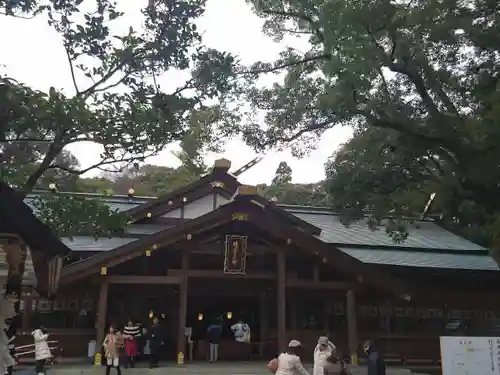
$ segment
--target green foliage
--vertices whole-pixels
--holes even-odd
[[[232,117],[224,108],[235,86],[233,67],[236,61],[230,54],[203,47],[194,22],[204,13],[205,0],[183,0],[172,2],[149,2],[134,19],[142,18],[142,27],[136,31],[131,25],[125,33],[117,32],[115,26],[125,15],[114,0],[101,0],[86,2],[79,0],[53,1],[0,0],[0,8],[6,15],[27,18],[34,16],[46,18],[49,25],[59,34],[67,56],[69,70],[73,79],[74,93],[69,95],[53,87],[47,92],[35,90],[11,77],[0,75],[0,177],[27,194],[35,187],[45,188],[53,182],[60,188],[71,190],[80,182],[76,177],[96,168],[117,171],[134,169],[148,157],[155,155],[174,141],[181,141],[187,153],[179,155],[184,163],[191,162],[191,169],[199,173],[204,168],[200,161],[200,151],[217,147]],[[86,209],[80,200],[57,198],[39,207],[43,220],[55,227],[60,235],[71,235],[77,228],[94,233],[106,233],[114,231],[123,220],[114,213],[108,211],[95,200]],[[84,141],[96,142],[102,146],[100,160],[94,165],[81,169],[75,160],[68,160],[67,146]],[[156,81],[162,74],[173,72],[189,72],[191,77],[180,87],[164,93]],[[92,214],[93,222],[78,223],[84,213]],[[207,100],[219,103],[215,105],[206,105]]]
[[[90,235],[96,238],[116,235],[123,233],[127,225],[128,216],[111,209],[99,199],[89,199],[84,196],[61,194],[55,193],[51,195],[41,195],[32,200],[33,207],[39,218],[44,222],[66,237],[71,238],[76,235]]]
[[[211,115],[196,123],[197,129],[202,125],[209,128],[222,120],[222,106],[207,107],[204,100],[217,98],[222,103],[233,87],[231,82],[233,57],[225,53],[203,48],[194,23],[204,10],[204,0],[160,3],[142,10],[144,29],[134,30],[131,26],[125,34],[117,34],[112,27],[113,22],[124,16],[113,1],[100,0],[95,3],[95,8],[83,13],[80,1],[40,2],[38,6],[48,22],[62,37],[74,83],[75,95],[68,96],[51,87],[48,93],[34,90],[8,77],[0,76],[0,141],[13,143],[26,142],[35,136],[49,146],[40,158],[39,168],[28,177],[23,187],[26,192],[30,191],[43,173],[49,169],[63,169],[56,159],[66,146],[77,142],[90,141],[102,144],[103,150],[99,163],[83,170],[71,169],[72,173],[81,174],[91,169],[111,165],[122,169],[157,153],[173,141],[180,140],[191,131],[192,119],[202,113]],[[171,94],[162,92],[156,81],[156,77],[173,70],[191,71],[192,78]],[[77,70],[89,79],[86,86],[78,81]],[[205,135],[210,133],[203,129]]]
[[[325,189],[323,181],[319,183],[303,184],[292,184],[294,183],[284,184],[258,185],[259,193],[260,194],[270,200],[282,204],[324,207],[328,207],[330,204],[330,199]]]
[[[278,60],[270,63],[258,62],[248,68],[246,92],[254,110],[266,110],[266,126],[262,128],[249,121],[240,127],[248,143],[258,149],[291,145],[298,155],[316,146],[317,137],[326,130],[339,125],[353,126],[357,132],[355,139],[335,156],[329,166],[330,192],[336,206],[352,213],[368,208],[376,212],[393,212],[396,216],[426,201],[429,192],[437,191],[437,207],[443,210],[445,225],[479,226],[488,232],[495,231],[495,219],[500,212],[500,167],[499,89],[500,65],[498,58],[500,42],[498,5],[494,2],[478,0],[473,2],[428,0],[396,2],[388,1],[259,0],[254,8],[255,12],[265,20],[264,31],[279,41],[286,35],[308,37],[310,48],[303,53],[297,49],[289,48],[283,51]],[[284,81],[264,89],[255,83],[260,75],[285,73]],[[416,201],[406,198],[409,192],[418,195]]]
[[[273,178],[272,183],[275,185],[285,185],[291,183],[292,179],[292,170],[289,165],[285,162],[280,162],[280,163],[276,171],[275,177]]]

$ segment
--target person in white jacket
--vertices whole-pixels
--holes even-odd
[[[291,340],[286,351],[280,355],[277,359],[277,370],[274,375],[309,375],[308,371],[304,367],[301,361],[299,356],[301,348],[301,343],[296,340]]]
[[[46,360],[52,357],[49,346],[47,341],[48,339],[48,334],[46,333],[44,328],[40,326],[39,328],[34,330],[32,334],[34,340],[35,350],[35,358],[36,362],[35,373],[39,375],[45,374],[45,368],[44,368]]]
[[[318,338],[318,343],[314,351],[314,355],[313,353],[314,360],[313,375],[323,375],[324,371],[325,363],[326,365],[328,359],[335,350],[335,346],[326,336],[322,336]]]

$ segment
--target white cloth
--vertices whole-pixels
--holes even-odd
[[[282,353],[278,358],[278,368],[275,375],[310,375],[305,369],[299,357],[295,355],[286,353]]]
[[[119,366],[119,358],[117,357],[113,357],[115,358],[108,357],[106,363],[108,366],[112,366],[116,368],[117,367]]]
[[[52,357],[47,340],[48,338],[48,334],[44,334],[41,329],[37,329],[32,332],[33,339],[34,337],[35,351],[35,358],[36,360],[40,360],[47,359]]]
[[[249,325],[243,322],[239,322],[231,326],[231,331],[233,332],[235,340],[238,342],[249,343],[251,340],[251,333]]]
[[[324,368],[327,362],[327,360],[335,349],[335,346],[329,341],[327,346],[324,350],[320,350],[320,345],[318,344],[315,349],[313,355],[314,358],[313,375],[324,375]]]

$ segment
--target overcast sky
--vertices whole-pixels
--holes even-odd
[[[47,90],[51,85],[68,93],[73,93],[73,87],[66,59],[59,36],[48,26],[43,18],[32,20],[22,20],[0,17],[0,64],[4,65],[3,70],[13,77],[35,88]],[[252,13],[244,0],[208,0],[207,11],[199,23],[199,28],[203,33],[203,41],[206,46],[227,51],[239,56],[244,63],[250,63],[257,60],[272,61],[285,46],[297,42],[287,41],[278,45],[261,33],[262,21]],[[314,182],[324,178],[324,163],[335,150],[351,136],[350,129],[340,127],[329,131],[323,136],[318,149],[307,157],[299,160],[292,158],[289,152],[269,152],[264,155],[263,161],[242,175],[239,181],[249,184],[266,183],[270,182],[280,161],[287,161],[292,168],[294,182]],[[224,157],[232,161],[233,171],[255,158],[256,154],[239,139],[228,140],[224,154],[207,155],[206,161],[210,166],[216,158]],[[68,148],[79,160],[83,168],[98,162],[99,146],[89,143],[81,143]],[[125,11],[128,17],[123,22],[123,27],[134,22],[134,17],[147,0],[120,0],[119,4],[120,10]],[[172,147],[147,161],[153,164],[175,166],[179,163],[170,153],[176,148]],[[169,84],[176,79],[170,76],[163,79],[164,85]],[[95,170],[91,175],[99,173]]]

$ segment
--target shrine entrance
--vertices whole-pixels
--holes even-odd
[[[259,301],[258,297],[246,296],[193,296],[188,299],[188,308],[186,320],[186,326],[191,328],[193,345],[193,359],[200,360],[205,360],[207,353],[207,330],[210,325],[215,324],[221,324],[222,328],[221,339],[219,350],[219,356],[220,360],[248,360],[254,357],[258,354],[258,345],[252,344],[241,344],[235,341],[231,326],[241,320],[250,327],[251,337],[251,341],[254,343],[260,342],[260,331],[261,319],[258,307]]]

